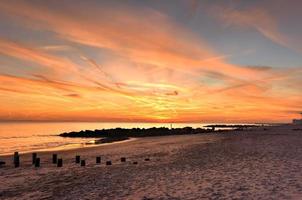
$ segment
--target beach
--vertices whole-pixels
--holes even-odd
[[[63,150],[55,152],[39,152],[38,155],[41,159],[41,168],[36,168],[31,165],[31,154],[21,154],[21,168],[14,168],[12,164],[12,156],[1,156],[0,160],[6,161],[6,166],[0,168],[0,199],[301,199],[302,193],[302,126],[284,125],[282,126],[262,127],[241,131],[231,131],[220,133],[137,138],[126,141],[86,148]],[[59,158],[63,157],[63,167],[59,168],[51,163],[52,153],[57,153]],[[81,167],[74,163],[75,155],[79,155],[86,160],[86,167]],[[102,156],[102,165],[95,165],[95,156]],[[107,167],[104,163],[108,160],[112,160],[112,165]],[[124,163],[120,161],[121,156],[128,160]]]

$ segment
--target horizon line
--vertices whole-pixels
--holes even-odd
[[[149,123],[168,124],[179,124],[184,123],[199,124],[197,123],[204,124],[210,124],[214,123],[229,124],[242,124],[246,123],[253,124],[286,124],[291,122],[266,122],[250,122],[244,121],[240,122],[236,121],[230,122],[223,122],[219,121],[213,122],[214,121],[209,122],[191,121],[179,121],[175,122],[171,121],[166,122],[162,121],[163,122],[155,121],[109,121],[87,120],[0,120],[0,123],[17,123],[15,122],[24,123]]]

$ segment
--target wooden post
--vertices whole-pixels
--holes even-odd
[[[15,163],[15,158],[19,156],[19,153],[18,152],[14,152],[14,161]]]
[[[0,162],[0,167],[4,166],[6,163],[7,162],[1,161]]]
[[[57,160],[57,167],[62,167],[63,166],[63,162],[62,158],[58,159]]]
[[[57,163],[57,154],[53,154],[52,157],[52,163],[55,164]]]
[[[34,164],[36,168],[40,167],[40,158],[37,158],[36,156],[35,160],[35,164]]]
[[[112,162],[110,161],[106,161],[106,165],[112,165]]]
[[[121,157],[121,162],[126,162],[126,158],[125,157]]]
[[[19,167],[20,166],[20,162],[19,155],[18,155],[14,157],[14,162],[15,168]]]
[[[80,156],[78,155],[76,155],[75,161],[76,163],[80,163]]]
[[[20,165],[20,161],[19,154],[20,153],[16,152],[14,154],[14,164],[15,168],[19,167]]]
[[[101,162],[101,157],[99,156],[97,157],[96,158],[96,164],[100,164]]]
[[[34,166],[36,162],[35,161],[37,157],[37,153],[32,153],[32,163]]]
[[[85,160],[81,160],[81,166],[85,166],[86,165]]]

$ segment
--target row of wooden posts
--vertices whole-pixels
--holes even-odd
[[[63,160],[62,158],[58,158],[57,154],[53,154],[52,157],[52,162],[53,164],[57,164],[57,167],[62,167],[63,165]],[[39,157],[37,157],[37,153],[32,153],[32,166],[33,164],[36,168],[40,167],[40,164],[41,162]],[[13,160],[15,168],[18,168],[20,165],[20,156],[18,152],[15,152],[14,155],[14,160]],[[75,158],[75,162],[76,164],[80,164],[80,166],[84,166],[86,165],[86,161],[81,159],[80,155],[76,155]],[[101,156],[97,156],[96,159],[96,164],[101,164]],[[120,160],[122,162],[126,162],[126,157],[121,157]],[[112,163],[109,159],[109,161],[106,161],[106,165],[112,165]],[[146,161],[150,161],[149,157],[144,160]],[[137,160],[132,163],[134,164],[138,164]]]

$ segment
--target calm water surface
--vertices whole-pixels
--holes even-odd
[[[59,137],[58,134],[65,132],[77,131],[84,130],[90,130],[122,127],[123,128],[132,128],[137,127],[141,128],[160,127],[170,127],[170,124],[156,123],[104,123],[70,122],[61,122],[57,123],[51,122],[44,123],[26,122],[10,122],[8,123],[0,123],[0,155],[10,154],[16,151],[23,153],[33,151],[40,151],[60,149],[64,149],[81,147],[90,146],[92,145],[93,138],[67,138]],[[173,124],[173,128],[190,126],[195,128],[197,127],[201,127],[208,124],[196,123],[176,123],[178,124]]]

